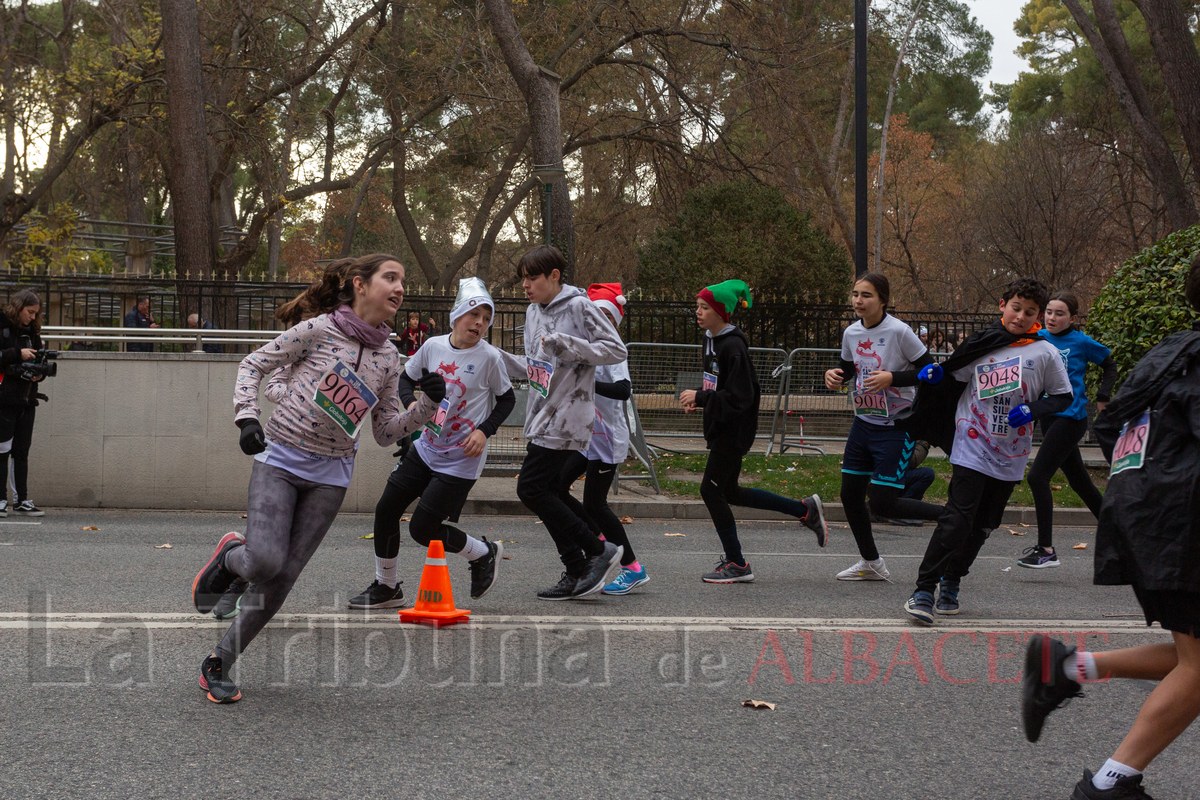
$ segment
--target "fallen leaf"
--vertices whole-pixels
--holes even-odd
[[[1006,567],[1001,569],[1002,572],[1010,572],[1012,568],[1010,567]]]
[[[1079,550],[1083,550],[1087,549],[1087,543],[1080,543],[1074,544],[1073,549]]]
[[[87,526],[82,528],[82,530],[99,530],[99,528],[95,526]]]
[[[409,521],[409,517],[405,516],[401,516],[400,520],[398,521],[402,522],[406,522]]]
[[[676,536],[681,537],[686,536],[686,534],[680,533],[665,533],[664,536]]]
[[[623,524],[632,524],[634,520],[631,516],[622,516],[619,521]]]
[[[1064,488],[1060,485],[1051,485],[1051,489],[1054,491],[1058,491]]]
[[[508,556],[502,556],[502,560],[512,560],[512,557]]]
[[[358,537],[362,539],[372,540],[374,538],[374,534],[373,533]]]
[[[1019,532],[1011,528],[1008,528],[1008,529],[1012,535],[1017,536],[1022,536],[1027,535],[1023,532]]]
[[[243,519],[247,519],[248,517],[247,513],[240,516]]]
[[[1029,527],[1029,525],[1025,523],[1019,523],[1017,524],[1021,527]]]
[[[168,543],[163,543],[165,544],[155,546],[155,549],[172,549],[172,545]]]
[[[746,700],[741,703],[742,706],[757,709],[775,710],[776,704],[765,701],[757,700]]]

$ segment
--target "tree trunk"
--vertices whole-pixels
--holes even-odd
[[[1094,0],[1093,7],[1096,11],[1099,30],[1077,0],[1063,0],[1064,4],[1087,38],[1108,81],[1145,150],[1148,172],[1165,199],[1168,215],[1175,230],[1182,230],[1200,221],[1195,205],[1183,180],[1182,174],[1150,105],[1147,92],[1137,72],[1126,40],[1117,22],[1110,0]]]
[[[533,164],[562,166],[562,140],[559,101],[560,76],[534,62],[519,30],[509,0],[484,0],[490,24],[510,73],[525,99],[531,128],[530,143]],[[572,281],[575,262],[575,240],[572,210],[567,182],[564,178],[554,184],[551,200],[552,221],[551,240],[562,252],[567,261],[567,274],[563,276],[564,283]]]
[[[900,45],[891,80],[882,124],[877,189],[874,264],[873,271],[879,272],[882,244],[886,152],[891,113],[901,68],[912,32],[917,22],[925,0],[918,0],[902,41]]]
[[[1163,79],[1171,95],[1176,117],[1191,158],[1191,164],[1196,181],[1200,186],[1200,55],[1193,41],[1191,31],[1179,0],[1134,0],[1143,14]]]
[[[210,200],[203,76],[197,0],[160,0],[163,32],[162,45],[166,79],[170,161],[169,183],[173,215],[176,272],[180,278],[212,279],[215,260],[213,212]]]
[[[338,255],[339,259],[351,256],[353,240],[357,229],[357,218],[379,165],[375,164],[369,171],[357,190],[353,203],[347,214],[343,239]]]
[[[284,192],[290,179],[290,158],[296,126],[296,111],[301,87],[296,86],[292,89],[289,99],[284,139],[282,145],[280,170],[276,187],[276,195]],[[268,274],[271,281],[277,280],[281,249],[283,220],[283,211],[274,214],[268,224]]]

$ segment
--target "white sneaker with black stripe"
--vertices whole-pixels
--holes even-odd
[[[12,513],[19,516],[29,516],[34,517],[43,516],[45,512],[34,505],[31,500],[25,500],[15,505],[12,509]]]
[[[0,517],[8,517],[8,504],[7,500],[0,500]]]

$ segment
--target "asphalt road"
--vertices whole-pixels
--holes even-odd
[[[1144,626],[1129,588],[1091,586],[1092,530],[1058,530],[1065,566],[1041,572],[1016,568],[1013,561],[1035,538],[1032,528],[997,529],[963,588],[963,614],[927,629],[908,624],[901,612],[930,529],[879,528],[877,537],[896,583],[841,583],[832,576],[857,558],[849,531],[835,527],[824,551],[795,523],[754,522],[741,526],[743,545],[758,577],[754,584],[710,587],[698,579],[717,559],[717,539],[708,523],[638,519],[629,532],[652,581],[630,596],[564,603],[539,602],[534,591],[556,581],[560,567],[543,527],[528,518],[466,517],[463,527],[505,541],[506,555],[497,587],[479,602],[468,601],[465,561],[449,556],[458,603],[473,610],[472,624],[439,631],[399,625],[394,612],[348,613],[344,602],[374,578],[369,516],[341,516],[296,586],[275,624],[253,643],[238,666],[244,701],[230,706],[212,705],[196,685],[199,663],[223,633],[224,624],[190,611],[190,581],[222,533],[241,527],[240,514],[55,510],[40,521],[0,519],[0,673],[5,691],[0,739],[0,792],[4,797],[519,798],[679,797],[790,798],[1068,798],[1084,767],[1097,769],[1117,746],[1153,684],[1129,680],[1091,686],[1087,697],[1054,714],[1036,746],[1023,740],[1018,710],[1021,642],[1029,631],[1060,631],[1096,650],[1163,641],[1167,634]],[[1200,798],[1200,728],[1194,726],[1150,767],[1145,785],[1156,798]],[[401,576],[410,597],[419,583],[424,553],[408,539],[401,553]],[[774,711],[744,708],[747,699],[775,703]]]

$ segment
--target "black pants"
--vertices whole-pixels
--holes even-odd
[[[1078,445],[1087,431],[1087,418],[1078,420],[1060,416],[1053,416],[1038,422],[1043,427],[1043,440],[1026,479],[1034,498],[1038,525],[1038,545],[1044,548],[1053,547],[1053,497],[1050,484],[1055,472],[1061,469],[1071,487],[1098,519],[1103,497],[1093,484],[1084,464]]]
[[[7,497],[8,481],[8,468],[10,456],[12,460],[16,495],[13,499],[14,505],[29,499],[27,482],[29,465],[28,461],[35,421],[36,408],[25,406],[0,407],[0,443],[12,441],[11,452],[0,454],[0,496]]]
[[[467,534],[445,520],[457,522],[462,508],[475,481],[432,471],[419,456],[418,450],[414,445],[394,468],[388,479],[383,494],[377,504],[374,525],[374,544],[376,557],[390,559],[398,556],[400,538],[399,527],[400,518],[409,505],[419,497],[420,501],[410,518],[410,533],[415,541],[424,546],[436,537],[442,541],[447,552],[457,553],[463,550],[467,542]]]
[[[617,466],[598,460],[589,460],[584,453],[575,451],[568,459],[560,478],[559,491],[563,502],[578,516],[588,524],[593,533],[604,536],[606,540],[624,548],[621,560],[623,567],[632,564],[637,560],[622,523],[608,504],[607,496],[616,475]],[[581,476],[586,474],[583,501],[579,502],[570,492],[572,484]]]
[[[732,561],[740,565],[745,563],[741,549],[731,505],[755,508],[780,512],[802,519],[807,515],[807,507],[804,502],[788,498],[762,490],[741,487],[738,482],[744,454],[735,452],[710,451],[701,483],[701,495],[723,545],[726,560]]]
[[[559,492],[561,476],[568,461],[575,451],[565,450],[553,450],[529,443],[527,447],[527,455],[522,464],[517,485],[517,496],[544,524],[555,544],[561,559],[568,573],[576,576],[584,571],[587,558],[602,555],[604,547],[587,523],[564,502]]]
[[[967,575],[971,566],[992,530],[1001,523],[1004,510],[1017,482],[1000,480],[971,469],[955,465],[953,470],[945,509],[931,538],[918,572],[917,589],[931,592],[942,577],[956,581]]]

